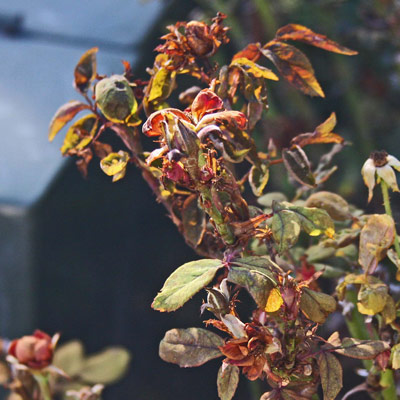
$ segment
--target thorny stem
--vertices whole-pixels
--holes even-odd
[[[383,197],[383,202],[386,214],[393,218],[392,212],[389,195],[388,186],[384,180],[382,179],[380,184],[381,184],[382,193]],[[400,258],[400,246],[399,239],[396,228],[395,233],[394,246],[397,254]]]

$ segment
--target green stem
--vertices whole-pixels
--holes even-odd
[[[49,382],[47,374],[46,375],[41,373],[33,373],[33,376],[38,384],[42,395],[42,399],[45,400],[52,400],[51,392],[50,391]]]
[[[381,186],[383,198],[383,202],[386,214],[393,218],[391,206],[390,202],[388,186],[386,182],[382,179],[381,182]],[[397,254],[400,258],[400,247],[399,238],[396,229],[395,230],[395,235],[394,246]]]
[[[381,373],[381,378],[380,382],[381,386],[385,387],[385,388],[382,392],[383,399],[386,400],[392,400],[397,398],[396,388],[395,379],[394,381],[393,371],[389,369],[386,370],[382,372]]]

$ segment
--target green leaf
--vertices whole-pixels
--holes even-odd
[[[174,329],[167,331],[164,337],[160,343],[159,354],[164,361],[177,364],[181,367],[195,367],[203,364],[212,359],[222,356],[219,347],[224,345],[224,341],[221,337],[214,333],[205,329],[199,328],[190,328],[186,329]]]
[[[295,212],[299,219],[302,227],[305,231],[305,232],[311,236],[318,236],[324,233],[329,237],[333,237],[334,231],[334,224],[332,220],[326,211],[321,209],[295,206],[291,206],[287,208],[291,211]]]
[[[57,347],[54,356],[53,360],[53,364],[62,370],[71,377],[75,376],[82,369],[84,362],[84,349],[82,343],[74,340]]]
[[[281,210],[278,212],[274,213],[272,220],[271,228],[274,240],[275,240],[278,246],[278,252],[281,253],[287,250],[293,246],[297,242],[300,232],[301,225],[300,224],[300,220],[297,215],[293,212],[288,210]]]
[[[280,267],[276,263],[271,260],[269,256],[250,256],[248,257],[239,258],[232,261],[231,260],[231,264],[251,270],[255,270],[260,272],[266,275],[275,282],[273,272],[281,271]]]
[[[241,286],[245,288],[251,295],[255,301],[258,307],[264,309],[266,305],[271,289],[276,285],[274,281],[271,277],[259,271],[232,265],[229,270],[227,279],[231,282]]]
[[[393,218],[386,214],[374,214],[368,218],[367,222],[362,229],[360,234],[359,253],[359,258],[358,260],[363,269],[367,273],[373,273],[375,270],[378,264],[386,255],[387,250],[393,243],[395,235],[395,227]]]
[[[326,191],[321,191],[311,195],[305,203],[306,207],[315,207],[320,209],[324,209],[329,215],[333,219],[339,221],[344,221],[351,218],[351,215],[349,209],[349,203],[340,196],[335,193],[333,193]]]
[[[300,147],[296,145],[291,149],[284,149],[282,152],[282,156],[284,164],[291,177],[302,185],[313,188],[316,186],[315,178],[311,170],[310,163],[304,151]]]
[[[217,381],[218,393],[220,400],[231,400],[233,397],[237,388],[239,381],[239,369],[237,366],[225,363],[222,364],[218,372]]]
[[[262,195],[266,185],[267,185],[269,178],[269,167],[264,164],[260,164],[259,166],[253,165],[250,170],[249,177],[249,182],[254,195],[258,197]]]
[[[330,353],[326,352],[321,354],[318,359],[318,363],[320,372],[321,382],[324,396],[324,400],[334,400],[342,388],[343,386],[343,371],[340,363],[334,355]]]
[[[129,352],[125,349],[120,347],[110,347],[97,354],[88,357],[85,361],[79,374],[80,378],[87,383],[92,384],[100,383],[103,384],[109,384],[118,380],[126,373],[131,359]]]
[[[83,103],[74,100],[67,103],[62,106],[57,110],[50,123],[49,127],[49,131],[48,135],[49,141],[52,141],[58,132],[70,121],[74,118],[76,114],[85,109],[89,109],[90,107]]]
[[[373,359],[379,354],[386,350],[389,350],[390,348],[389,344],[383,341],[375,340],[363,340],[352,338],[343,338],[341,346],[343,347],[334,351],[348,357],[367,360]]]
[[[268,208],[272,208],[272,203],[274,202],[279,203],[288,200],[285,194],[284,194],[280,192],[270,192],[258,198],[257,201],[260,205]]]
[[[111,153],[107,156],[101,160],[100,165],[102,170],[109,176],[113,176],[122,172],[126,167],[128,163],[130,158],[128,153],[124,151],[120,151],[117,153]]]
[[[189,300],[189,299],[213,280],[217,270],[223,266],[220,260],[210,259],[203,259],[186,263],[174,271],[166,281],[163,287],[152,303],[152,308],[159,311],[174,311],[179,308]]]
[[[300,303],[300,308],[307,318],[317,323],[322,324],[325,322],[330,313],[334,312],[336,310],[337,306],[335,299],[331,296],[324,293],[314,291],[307,288],[303,288]]]

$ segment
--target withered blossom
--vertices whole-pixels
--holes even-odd
[[[399,192],[395,174],[393,168],[400,171],[400,161],[395,157],[389,154],[385,151],[374,151],[366,161],[363,166],[361,171],[365,184],[368,188],[368,202],[372,201],[373,191],[376,182],[380,183],[381,179],[394,191]]]

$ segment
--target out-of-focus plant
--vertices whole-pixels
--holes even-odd
[[[108,385],[118,380],[126,373],[130,360],[130,353],[120,347],[110,347],[95,355],[85,356],[82,344],[77,341],[72,341],[56,348],[59,337],[58,333],[52,337],[41,331],[37,330],[33,335],[21,337],[10,342],[3,339],[1,343],[1,351],[4,358],[0,363],[0,383],[10,391],[9,400],[39,400],[62,399],[91,400],[100,400],[104,385]]]
[[[278,29],[274,38],[265,44],[251,43],[234,55],[227,65],[218,65],[213,58],[228,40],[228,28],[224,26],[225,15],[218,13],[211,23],[192,21],[169,26],[146,81],[135,76],[128,62],[124,61],[124,74],[107,77],[97,73],[96,48],[84,53],[75,69],[75,88],[86,101],[71,101],[58,110],[50,124],[49,135],[50,140],[81,111],[87,113],[68,128],[61,151],[63,155],[76,157],[78,166],[84,175],[94,155],[100,158],[100,168],[116,182],[124,177],[130,163],[136,166],[187,242],[203,258],[180,266],[168,278],[151,305],[157,311],[175,311],[204,288],[207,295],[200,311],[213,315],[205,323],[208,328],[171,329],[160,343],[160,356],[166,361],[185,367],[199,366],[214,358],[224,357],[217,378],[218,395],[223,400],[229,400],[234,396],[241,372],[250,380],[266,379],[270,388],[260,399],[315,399],[321,384],[325,400],[335,399],[342,388],[342,368],[337,355],[363,360],[369,372],[366,382],[350,391],[346,397],[357,391],[367,391],[374,399],[396,399],[395,371],[400,367],[398,305],[391,295],[389,278],[380,273],[381,263],[387,256],[399,267],[398,239],[391,212],[387,187],[398,189],[386,164],[397,167],[394,157],[379,153],[385,159],[378,163],[376,154],[362,171],[371,192],[376,173],[380,180],[385,200],[386,214],[366,215],[337,194],[320,189],[338,167],[332,165],[333,157],[348,143],[335,131],[336,117],[334,112],[311,132],[297,134],[286,147],[278,148],[272,140],[268,149],[258,150],[250,135],[268,107],[268,81],[278,81],[280,75],[306,95],[324,97],[324,93],[305,54],[290,42],[300,42],[339,54],[354,55],[353,51],[302,25],[290,24]],[[277,164],[283,165],[297,190],[290,202],[284,193],[268,192],[268,181]],[[318,330],[335,311],[342,311],[352,337],[340,338],[337,331],[323,338]],[[237,305],[242,291],[247,291],[254,301],[249,320],[238,312]],[[101,388],[86,388],[68,393],[79,398],[92,398]],[[326,151],[313,166],[306,153],[316,145]],[[336,289],[333,294],[322,291],[319,278],[334,279]],[[155,139],[155,147],[149,151],[142,149],[142,133]],[[181,74],[197,81],[197,85],[189,88],[179,86]],[[115,151],[106,140],[112,133],[120,139],[122,148]],[[168,103],[176,92],[185,109],[173,108]],[[81,363],[74,373],[82,379],[85,373]],[[245,196],[258,200],[258,206],[248,204]],[[273,63],[276,72],[265,66],[264,62]]]

